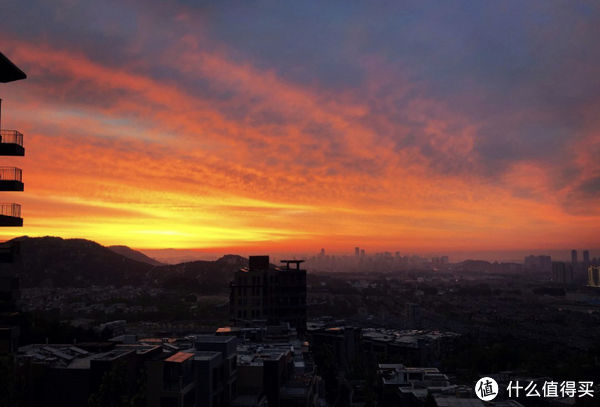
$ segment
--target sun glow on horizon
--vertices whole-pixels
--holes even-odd
[[[453,32],[464,29],[438,12],[422,15],[438,32],[426,36],[419,21],[381,27],[393,41],[369,24],[349,5],[342,22],[334,21],[314,32],[297,31],[303,39],[283,37],[266,40],[260,33],[273,31],[268,22],[250,21],[247,34],[231,29],[237,25],[208,18],[204,8],[190,6],[172,13],[132,2],[132,18],[141,25],[151,22],[153,30],[131,32],[132,26],[111,19],[94,21],[102,36],[73,17],[50,14],[49,19],[75,29],[86,40],[79,45],[52,24],[27,33],[9,21],[0,28],[5,53],[28,74],[28,79],[1,86],[3,127],[20,129],[25,138],[26,157],[2,162],[23,168],[25,192],[2,199],[22,203],[24,228],[1,230],[2,237],[53,235],[151,249],[272,248],[276,250],[311,250],[326,246],[338,251],[359,244],[383,250],[468,250],[581,247],[594,246],[600,221],[600,101],[589,84],[598,78],[584,67],[594,66],[595,54],[585,63],[569,57],[572,44],[583,44],[597,25],[579,25],[582,30],[565,37],[552,32],[533,32],[510,19],[520,43],[498,48],[501,60],[488,53],[489,43],[509,41],[500,30],[485,32],[497,41],[470,40],[468,51]],[[539,61],[526,52],[504,55],[503,49],[520,49],[520,45],[537,46]],[[542,9],[560,21],[580,21],[582,16]],[[560,40],[566,56],[558,58],[542,45]],[[463,15],[467,36],[480,20]],[[336,45],[310,37],[319,31],[336,40]],[[548,84],[561,82],[551,93],[539,94]],[[564,72],[578,72],[577,78],[565,78]],[[257,36],[264,48],[253,49]],[[519,68],[530,65],[536,76]],[[453,38],[441,46],[437,38]],[[114,36],[109,47],[105,34]]]

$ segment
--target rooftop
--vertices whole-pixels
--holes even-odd
[[[194,360],[203,361],[207,361],[212,360],[221,356],[221,352],[203,351],[194,351]]]
[[[376,341],[395,343],[401,345],[408,345],[413,346],[417,344],[419,340],[431,341],[446,338],[455,338],[461,335],[457,333],[444,331],[428,330],[400,330],[376,328],[366,328],[362,330],[362,337]]]
[[[195,356],[194,355],[193,353],[182,352],[178,352],[174,354],[165,359],[165,362],[181,363]]]
[[[114,360],[127,354],[135,351],[135,349],[118,347],[107,352],[95,353],[89,352],[74,345],[66,344],[54,344],[50,345],[44,344],[32,344],[18,348],[18,357],[27,358],[31,359],[35,363],[43,363],[58,368],[81,369],[89,369],[91,361],[95,360],[100,361],[102,360],[107,361]]]
[[[210,343],[229,343],[236,340],[236,338],[232,336],[226,336],[206,335],[199,335],[195,336],[195,342]]]

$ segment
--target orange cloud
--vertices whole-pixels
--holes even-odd
[[[345,248],[361,242],[375,249],[470,249],[581,246],[592,244],[600,216],[568,213],[553,189],[546,168],[532,162],[516,162],[496,183],[474,172],[444,172],[448,163],[475,165],[472,156],[480,125],[441,102],[419,95],[413,98],[399,123],[378,112],[414,90],[409,84],[391,85],[384,78],[368,82],[364,98],[352,92],[336,94],[314,87],[303,87],[249,64],[233,62],[224,51],[202,51],[192,38],[184,38],[172,55],[158,55],[158,61],[188,78],[198,77],[231,96],[220,97],[184,88],[178,83],[139,73],[133,68],[104,65],[83,55],[42,45],[9,40],[10,58],[28,68],[29,80],[11,85],[5,98],[7,120],[25,133],[26,159],[13,161],[24,168],[25,193],[10,198],[23,203],[24,229],[1,231],[6,238],[22,234],[91,238],[105,244],[123,244],[146,248],[274,247],[282,249]],[[577,145],[581,165],[590,171],[598,170],[593,157]]]

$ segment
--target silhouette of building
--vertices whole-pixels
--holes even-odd
[[[196,398],[198,405],[215,407],[225,405],[229,405],[236,396],[238,371],[237,360],[237,348],[238,338],[231,336],[200,335],[195,337],[194,342],[194,346],[196,353],[196,377],[199,383]]]
[[[311,351],[314,355],[322,356],[325,354],[330,355],[335,365],[338,369],[349,370],[351,366],[355,365],[361,356],[360,348],[361,340],[361,328],[351,326],[331,327],[319,326],[315,327],[309,326],[308,334]]]
[[[18,130],[6,130],[1,128],[1,104],[2,100],[0,98],[0,156],[24,156],[23,140],[23,136]],[[12,167],[0,167],[0,191],[23,191],[22,173],[21,169]],[[15,203],[0,203],[0,226],[22,226],[23,222],[21,215],[21,206]],[[26,75],[15,65],[0,52],[0,82],[5,83],[26,78]]]
[[[573,249],[571,252],[571,262],[573,265],[577,265],[578,263],[578,257],[577,250]]]
[[[177,349],[170,352],[164,352],[158,357],[146,362],[147,382],[147,407],[178,406],[204,406],[211,407],[228,406],[235,397],[237,374],[237,355],[236,348],[237,338],[233,337],[205,335],[193,338],[193,348]]]
[[[231,317],[237,325],[245,321],[263,321],[270,325],[276,325],[282,323],[288,323],[302,333],[306,330],[306,270],[300,269],[300,265],[304,260],[281,260],[286,265],[281,268],[270,266],[269,256],[250,256],[248,268],[243,268],[236,272],[230,287],[230,309]],[[295,264],[296,268],[291,268],[289,264]]]
[[[539,256],[531,255],[524,258],[524,268],[531,271],[550,272],[552,269],[552,262],[550,256],[543,255]]]
[[[18,344],[19,329],[17,325],[16,301],[19,297],[19,280],[14,271],[7,263],[12,263],[18,260],[19,250],[19,243],[5,243],[0,246],[0,352],[15,352]],[[23,135],[16,130],[2,130],[1,99],[0,100],[0,156],[24,156]],[[12,167],[0,167],[0,191],[24,191],[21,169]],[[22,226],[21,207],[15,203],[0,203],[0,226]],[[0,52],[0,82],[5,83],[27,78],[25,73]]]
[[[32,344],[20,347],[16,356],[21,376],[28,390],[24,396],[22,406],[96,406],[123,405],[123,400],[145,400],[143,404],[148,407],[175,406],[179,407],[190,406],[223,407],[231,405],[236,396],[237,366],[237,337],[191,336],[179,339],[167,338],[149,338],[137,340],[134,335],[126,335],[103,342],[68,344]],[[128,344],[116,344],[124,340]]]
[[[419,406],[426,405],[426,399],[428,394],[437,394],[441,393],[441,389],[450,387],[450,381],[448,376],[440,372],[437,368],[429,367],[408,367],[402,364],[377,364],[377,385],[379,392],[379,399],[384,406]],[[473,405],[468,402],[460,405],[469,406]]]
[[[190,352],[180,352],[171,353],[163,353],[157,358],[146,363],[148,386],[147,407],[158,407],[166,405],[175,406],[194,405],[197,384],[194,378],[195,353]],[[215,353],[214,358],[218,357]],[[207,357],[203,355],[203,359]]]
[[[590,259],[589,250],[584,250],[583,253],[583,262],[585,265],[589,265],[590,263]]]
[[[315,407],[320,406],[318,394],[321,380],[316,373],[316,367],[306,343],[298,340],[291,342],[246,343],[238,347],[238,398],[232,403],[232,407],[252,406],[257,407],[267,406],[284,407],[292,406]]]
[[[355,247],[355,256],[358,257],[359,257],[360,253],[360,249],[359,247]]]
[[[552,262],[552,281],[556,283],[563,284],[573,284],[573,265],[562,262]]]
[[[118,346],[108,343],[75,344],[32,344],[20,347],[17,355],[19,371],[28,390],[24,395],[23,406],[87,406],[91,396],[97,400],[97,405],[117,405],[114,400],[124,396],[130,398],[140,391],[138,382],[143,371],[144,362],[149,358],[162,356],[163,352],[159,346]]]

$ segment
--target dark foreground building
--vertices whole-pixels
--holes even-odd
[[[0,156],[24,156],[23,140],[23,136],[18,130],[7,130],[2,128],[1,104],[2,100],[0,98]],[[0,167],[0,191],[23,191],[22,174],[21,169],[12,167]],[[21,209],[20,205],[13,203],[0,203],[0,226],[22,226]],[[0,82],[5,83],[27,78],[26,75],[15,65],[0,52]]]
[[[19,248],[18,243],[2,243],[0,247],[0,353],[15,352],[18,343],[19,329],[16,322],[18,315],[16,308],[16,301],[19,296],[19,280],[8,263],[12,263],[18,260]],[[2,99],[0,99],[0,156],[24,156],[23,136],[18,130],[6,130],[2,128],[2,116],[1,107]],[[0,166],[0,191],[23,191],[22,172],[20,168]],[[17,227],[23,225],[20,205],[15,203],[0,203],[0,227]],[[25,73],[0,52],[0,83],[6,83],[26,78]]]
[[[269,262],[269,256],[250,256],[248,268],[243,268],[236,272],[230,287],[230,309],[231,317],[237,324],[241,324],[245,321],[256,321],[261,320],[270,325],[288,323],[297,329],[298,333],[303,334],[306,329],[306,270],[300,268],[301,260],[281,260],[286,265],[282,267],[272,267]]]

